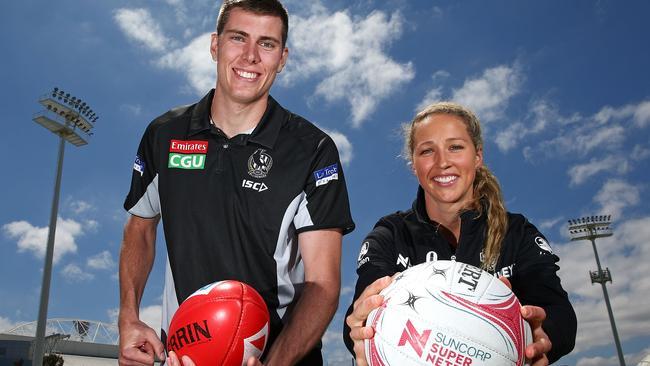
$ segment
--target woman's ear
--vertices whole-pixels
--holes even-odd
[[[483,152],[482,148],[478,149],[477,149],[476,153],[475,168],[477,169],[482,166],[483,166]]]

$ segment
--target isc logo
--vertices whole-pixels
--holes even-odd
[[[169,153],[168,168],[193,169],[204,169],[205,161],[205,154],[187,154]]]
[[[268,188],[264,183],[256,182],[244,179],[242,182],[242,187],[251,189],[260,192],[267,190]]]

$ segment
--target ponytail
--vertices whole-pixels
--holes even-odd
[[[508,223],[506,210],[504,204],[501,189],[497,179],[486,166],[481,166],[477,169],[474,184],[474,201],[472,205],[474,209],[478,211],[480,215],[487,214],[487,231],[485,234],[486,240],[484,244],[481,267],[486,270],[494,270],[501,251],[502,243],[506,233]]]

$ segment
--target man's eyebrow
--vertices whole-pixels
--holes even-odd
[[[249,36],[249,34],[243,31],[234,29],[228,29],[223,32],[225,33],[232,33],[241,35],[247,37]]]
[[[278,39],[272,36],[262,36],[258,39],[261,41],[271,41],[279,44],[282,42]]]
[[[224,31],[224,33],[232,33],[244,36],[245,37],[251,37],[249,36],[251,35],[244,31],[235,29],[229,29]],[[259,37],[258,41],[272,41],[279,44],[281,43],[280,40],[272,36],[263,36]]]

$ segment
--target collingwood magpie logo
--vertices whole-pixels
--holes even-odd
[[[257,178],[265,178],[268,174],[273,164],[273,160],[271,156],[263,149],[258,149],[248,158],[248,172],[252,177]]]
[[[535,242],[540,248],[541,249],[547,252],[552,254],[553,252],[551,247],[547,241],[542,237],[541,236],[537,236],[534,240]]]
[[[357,262],[358,266],[357,268],[361,267],[363,264],[367,263],[370,259],[366,255],[368,252],[370,243],[366,240],[362,245],[360,251]]]

